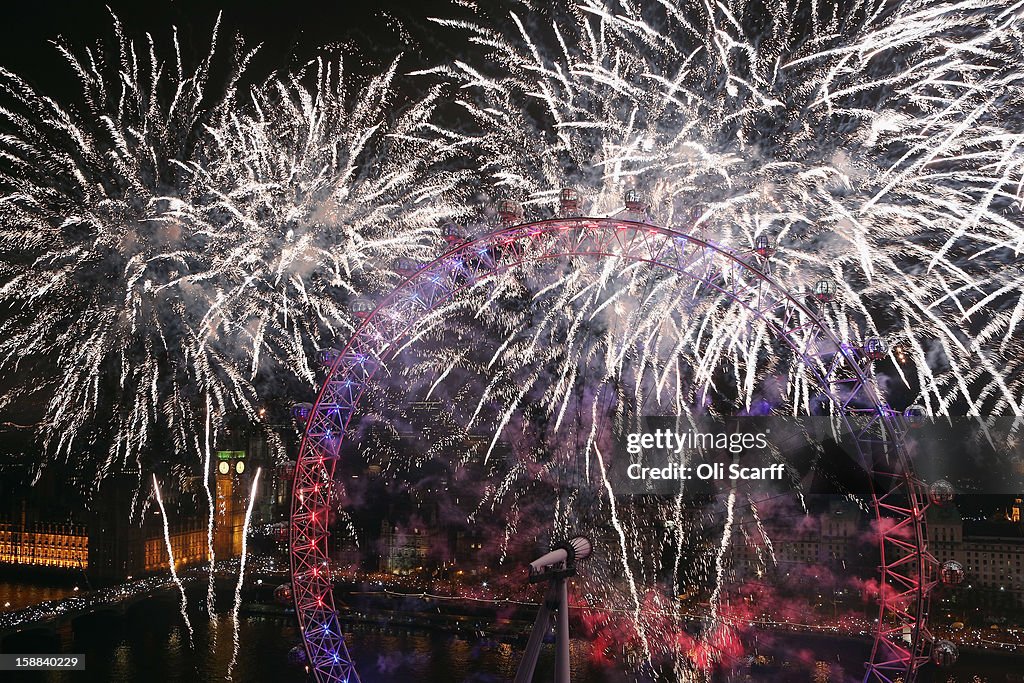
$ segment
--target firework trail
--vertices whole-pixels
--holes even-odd
[[[179,591],[181,597],[180,610],[189,635],[190,646],[193,644],[193,629],[187,611],[187,598],[183,584],[178,575],[170,536],[168,516],[160,492],[159,484],[155,474],[152,478],[153,482],[153,490],[160,510],[163,527],[163,534],[165,545],[168,555],[168,559],[171,576]]]
[[[735,486],[729,493],[726,505],[726,516],[725,525],[722,535],[721,542],[715,557],[715,584],[710,603],[711,608],[710,617],[713,623],[719,618],[719,601],[722,588],[724,584],[724,574],[725,568],[723,562],[726,555],[731,538],[735,512],[736,495]]]
[[[607,491],[610,510],[610,520],[619,538],[621,553],[622,569],[625,573],[635,606],[634,618],[639,622],[641,617],[642,604],[631,566],[629,545],[626,538],[626,533],[616,511],[615,502],[615,494],[608,480],[606,468],[600,450],[595,448],[595,454],[600,470],[603,485]],[[639,634],[648,663],[651,659],[651,651],[644,629],[639,629]]]
[[[248,503],[242,531],[242,547],[239,566],[239,572],[234,595],[234,601],[231,614],[232,618],[233,649],[226,676],[226,680],[232,680],[232,672],[237,660],[240,646],[239,635],[239,612],[241,604],[241,591],[244,581],[246,563],[248,554],[247,543],[251,518],[258,484],[262,468],[257,468],[250,489]]]
[[[212,628],[216,629],[215,596],[215,564],[216,560],[214,548],[215,504],[213,493],[210,486],[210,477],[212,475],[211,421],[209,398],[207,396],[203,451],[204,455],[202,475],[203,485],[208,504],[207,533],[207,550],[210,560],[207,568],[208,576],[207,597],[206,602]]]

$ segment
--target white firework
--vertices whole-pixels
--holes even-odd
[[[198,153],[204,121],[219,107],[228,106],[249,54],[241,53],[226,83],[211,91],[209,72],[215,57],[214,47],[192,71],[185,71],[175,35],[171,62],[160,61],[152,37],[141,43],[128,39],[115,17],[113,50],[103,45],[77,53],[69,46],[58,46],[82,86],[79,101],[63,105],[35,90],[16,75],[0,69],[5,134],[0,141],[0,244],[5,256],[0,271],[3,302],[9,313],[1,323],[0,366],[20,379],[2,402],[38,395],[46,407],[40,430],[50,455],[74,461],[86,487],[123,463],[141,463],[155,431],[161,430],[178,454],[199,452],[198,434],[204,417],[204,394],[216,415],[239,409],[255,400],[252,387],[226,349],[203,343],[205,332],[201,325],[211,294],[189,278],[209,269],[219,236],[208,231],[177,163]]]
[[[505,14],[490,14],[478,3],[456,3],[473,17],[436,20],[442,28],[464,36],[485,56],[426,69],[416,75],[452,83],[458,103],[476,126],[462,134],[462,148],[474,150],[493,196],[521,200],[529,218],[548,218],[564,186],[582,193],[585,215],[623,214],[623,193],[636,188],[646,195],[646,218],[747,253],[765,236],[773,249],[772,276],[795,293],[809,293],[820,278],[838,285],[839,299],[822,310],[824,322],[853,347],[877,336],[888,342],[887,362],[877,364],[879,385],[920,401],[929,413],[1020,414],[1021,273],[1014,265],[1023,240],[1022,3],[936,1],[851,3],[848,7],[778,2],[766,9],[747,3],[573,1],[543,6],[525,0]],[[603,446],[609,431],[595,416],[612,409],[619,425],[645,412],[703,412],[709,395],[724,395],[742,412],[764,397],[781,413],[812,412],[816,381],[800,358],[783,351],[756,312],[723,298],[697,298],[674,278],[616,260],[595,265],[576,258],[565,269],[509,270],[490,288],[451,307],[457,323],[443,331],[432,318],[434,338],[496,338],[494,356],[481,358],[478,349],[459,344],[440,356],[430,351],[408,374],[429,382],[442,375],[453,397],[468,394],[458,383],[471,375],[484,387],[465,420],[471,426],[493,407],[494,444],[527,429],[512,416],[541,409],[564,478]],[[608,604],[640,608],[637,594],[618,583],[654,585],[658,568],[649,564],[679,531],[652,535],[650,507],[625,513],[610,493],[590,510],[596,528],[613,521],[616,550],[591,587]],[[521,509],[540,472],[552,472],[548,450],[520,448],[521,463],[485,491],[483,504]],[[726,531],[706,565],[691,568],[721,590],[721,555],[730,541]],[[586,433],[582,444],[566,445],[564,418],[573,407],[592,418],[574,424]],[[665,625],[636,612],[637,631],[650,661],[649,636]],[[686,653],[657,640],[676,661],[675,674],[690,676]],[[556,511],[557,537],[581,521]],[[655,519],[674,519],[673,500],[654,512]],[[732,640],[714,631],[708,640],[713,650]],[[755,508],[744,511],[764,536]]]
[[[444,170],[457,151],[429,120],[440,93],[436,90],[395,112],[393,81],[400,62],[396,61],[354,93],[340,58],[332,62],[323,57],[298,72],[270,78],[208,130],[213,141],[205,159],[188,165],[189,174],[209,200],[204,206],[209,222],[230,239],[230,248],[221,251],[208,276],[220,290],[205,319],[211,328],[222,330],[247,356],[251,376],[268,369],[271,382],[283,358],[292,370],[312,384],[316,365],[308,358],[309,350],[354,331],[354,318],[346,306],[364,290],[374,291],[396,257],[423,258],[440,221],[466,214],[466,172]]]
[[[8,71],[0,70],[0,112],[8,132],[0,138],[0,250],[0,294],[7,313],[1,322],[0,368],[18,378],[0,406],[38,394],[46,407],[39,429],[49,454],[78,464],[86,488],[126,461],[141,464],[170,455],[153,443],[172,443],[175,463],[192,456],[192,466],[176,470],[185,478],[209,463],[209,452],[233,415],[259,427],[261,405],[312,384],[311,351],[353,328],[345,300],[359,288],[375,284],[374,267],[387,267],[394,256],[422,254],[422,231],[464,206],[463,173],[439,170],[453,148],[428,121],[438,93],[411,100],[398,114],[393,84],[397,61],[356,93],[339,60],[319,59],[313,66],[237,89],[253,53],[240,40],[231,54],[228,79],[211,85],[209,74],[217,56],[213,48],[191,72],[183,65],[175,36],[171,62],[160,60],[155,40],[132,41],[114,18],[115,49],[102,45],[81,52],[59,45],[81,84],[80,102],[59,104]],[[278,453],[281,443],[268,433]]]
[[[1022,243],[1022,224],[1021,5],[996,2],[856,2],[846,6],[775,2],[766,9],[745,2],[709,3],[665,0],[635,3],[583,0],[541,8],[525,0],[505,15],[490,16],[469,2],[478,17],[437,22],[465,35],[487,53],[479,63],[456,62],[422,72],[454,83],[472,94],[458,100],[477,126],[464,143],[477,149],[496,193],[519,199],[541,217],[555,204],[560,186],[581,190],[590,215],[620,212],[624,190],[636,187],[646,195],[652,222],[681,227],[729,247],[748,251],[762,235],[775,247],[773,274],[793,290],[805,290],[823,276],[838,283],[839,303],[829,324],[854,345],[873,335],[888,339],[895,380],[920,393],[930,412],[1020,412],[1017,378],[1003,369],[1017,357],[1015,337],[1021,318],[1019,271],[1007,272]],[[688,316],[680,327],[655,334],[664,348],[690,347],[702,368],[752,360],[769,344],[713,343],[694,349],[695,326],[705,324],[702,316]],[[723,305],[718,323],[734,319],[737,311]],[[791,399],[800,404],[799,382],[791,381]],[[632,321],[648,328],[656,322],[643,315]]]

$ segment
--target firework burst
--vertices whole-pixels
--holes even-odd
[[[795,290],[808,289],[822,276],[837,282],[840,297],[829,322],[851,344],[874,334],[888,338],[896,381],[919,393],[931,412],[1018,412],[1019,392],[1014,375],[1002,370],[1015,354],[1008,351],[1020,321],[1019,278],[1006,272],[1021,246],[1021,31],[1020,6],[980,2],[969,6],[931,0],[907,3],[857,2],[844,10],[833,4],[775,3],[767,9],[741,2],[713,5],[696,2],[608,3],[586,0],[539,10],[526,1],[505,16],[490,16],[475,6],[476,18],[437,22],[464,35],[488,56],[478,64],[458,62],[422,72],[453,82],[472,95],[459,99],[467,115],[479,124],[465,145],[475,147],[497,193],[519,199],[540,216],[557,203],[559,187],[579,189],[591,215],[623,212],[625,191],[639,188],[653,222],[678,226],[740,250],[752,249],[760,236],[773,248],[773,274]],[[712,343],[695,351],[703,366],[744,365],[765,349],[763,344]],[[691,346],[702,317],[692,316],[684,327],[657,332],[664,347]],[[799,382],[791,382],[791,398],[800,403]],[[735,314],[723,305],[718,324]]]
[[[393,90],[397,62],[355,92],[338,59],[323,58],[306,68],[239,89],[253,52],[237,40],[227,78],[211,84],[217,29],[206,57],[190,72],[183,65],[175,36],[171,63],[160,60],[154,40],[131,41],[114,18],[114,51],[103,45],[81,52],[59,45],[81,85],[80,102],[61,106],[6,70],[0,73],[4,95],[0,211],[3,299],[10,314],[3,320],[0,362],[5,372],[44,370],[51,382],[20,381],[3,404],[37,394],[46,406],[41,431],[49,454],[79,464],[87,489],[120,463],[146,461],[156,438],[174,443],[175,464],[187,453],[209,466],[209,454],[232,414],[258,425],[260,404],[314,381],[314,349],[354,328],[345,301],[380,279],[373,272],[397,256],[422,254],[422,230],[463,207],[462,173],[439,170],[453,148],[428,121],[439,92],[402,104]],[[73,456],[110,446],[103,458]]]
[[[159,60],[151,37],[141,44],[127,38],[115,17],[113,51],[102,45],[78,53],[62,43],[57,47],[79,79],[82,94],[75,105],[62,105],[38,92],[14,74],[0,70],[0,85],[4,96],[0,209],[3,297],[10,314],[3,320],[2,367],[9,373],[42,364],[50,381],[23,381],[3,401],[37,394],[45,405],[42,432],[49,454],[67,459],[85,449],[109,449],[98,462],[80,458],[82,481],[91,486],[113,467],[126,462],[140,462],[155,430],[168,434],[180,453],[196,449],[203,404],[193,404],[191,386],[211,398],[215,412],[223,413],[253,402],[253,390],[225,349],[203,344],[202,312],[208,305],[208,293],[188,283],[187,276],[210,269],[209,254],[219,238],[206,230],[178,164],[197,153],[209,113],[228,103],[249,55],[242,53],[226,83],[212,87],[209,76],[215,48],[190,72],[182,64],[176,36],[172,39],[174,58],[170,63]]]
[[[395,61],[382,74],[360,84],[357,98],[339,60],[320,59],[293,74],[275,77],[248,93],[246,101],[208,130],[213,142],[204,161],[188,165],[188,173],[208,201],[204,206],[208,222],[231,241],[210,270],[196,277],[216,282],[219,292],[204,321],[210,329],[223,330],[247,355],[251,376],[262,373],[277,382],[282,368],[313,384],[318,363],[308,353],[326,340],[348,337],[354,329],[354,318],[348,306],[362,291],[378,289],[394,258],[423,258],[439,222],[466,214],[466,172],[448,171],[444,167],[458,151],[430,121],[440,88],[400,106],[392,84],[400,62]]]

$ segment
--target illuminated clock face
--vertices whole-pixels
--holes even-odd
[[[220,473],[224,475],[228,474],[230,470],[230,466],[228,462],[224,461],[220,461],[218,468]]]
[[[244,461],[238,460],[235,466],[235,469],[238,474],[242,474],[243,473],[245,469],[245,465]]]

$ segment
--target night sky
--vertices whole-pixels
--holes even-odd
[[[221,45],[224,49],[240,33],[249,45],[264,44],[250,72],[258,76],[308,60],[324,47],[343,46],[350,54],[354,48],[361,56],[350,63],[351,68],[370,67],[387,61],[404,52],[411,63],[424,56],[431,58],[445,54],[448,45],[436,28],[424,21],[427,16],[452,13],[452,4],[445,0],[341,2],[310,2],[304,1],[256,3],[238,1],[210,2],[203,0],[180,0],[169,2],[138,2],[134,0],[41,0],[4,8],[4,21],[0,29],[0,65],[19,74],[46,92],[58,95],[75,93],[70,73],[49,41],[62,37],[79,48],[112,38],[110,9],[120,18],[130,36],[139,36],[148,31],[159,43],[169,41],[172,26],[177,26],[185,60],[203,58],[218,11],[223,11]],[[404,45],[395,19],[399,20],[416,45]]]

